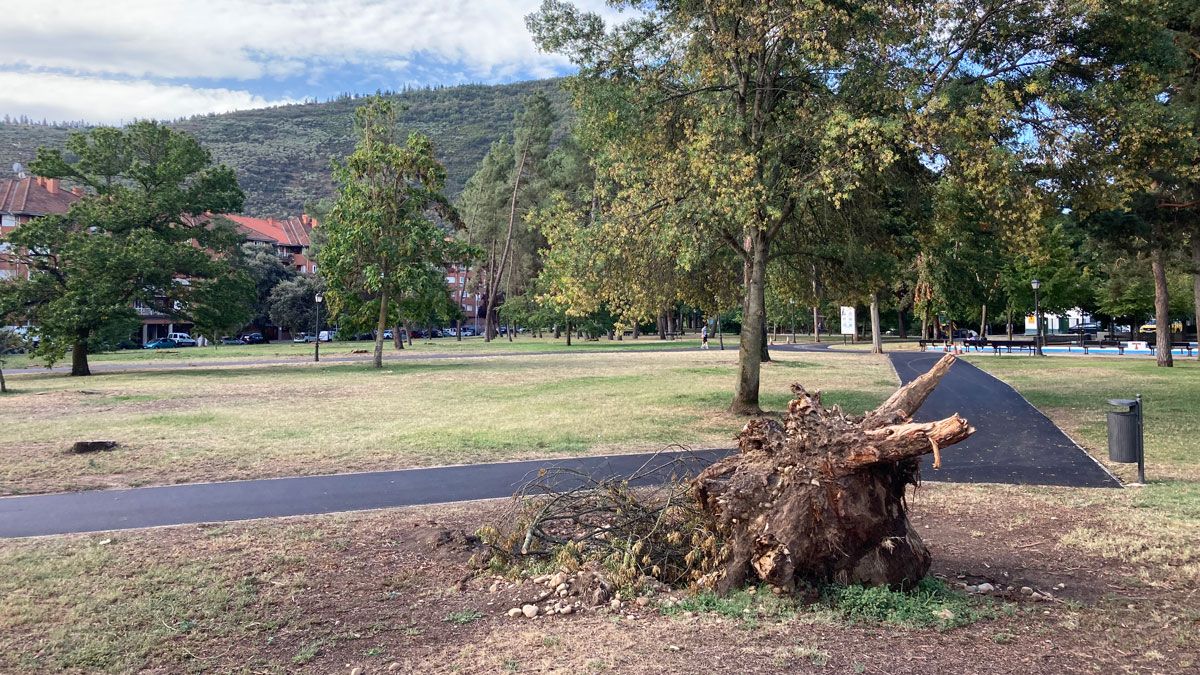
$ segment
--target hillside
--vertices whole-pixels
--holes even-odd
[[[347,99],[203,116],[172,123],[175,127],[195,135],[218,160],[234,167],[247,197],[246,213],[257,216],[276,216],[299,213],[305,204],[331,195],[334,188],[329,176],[331,160],[347,155],[353,147],[352,112],[365,98]],[[548,94],[563,120],[568,111],[567,97],[553,79],[495,86],[473,85],[398,93],[393,98],[402,104],[400,123],[405,131],[422,131],[432,138],[448,173],[447,192],[455,197],[493,141],[511,130],[512,116],[526,96],[539,90]],[[7,173],[13,162],[29,163],[39,146],[61,147],[72,130],[47,126],[0,123],[0,172]]]

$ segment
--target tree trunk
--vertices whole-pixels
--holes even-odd
[[[870,313],[872,337],[872,353],[879,354],[883,353],[878,296],[876,292],[871,293]]]
[[[462,327],[463,329],[462,323],[463,323],[461,319],[457,319],[455,323],[456,327],[456,341],[461,342],[462,340]]]
[[[494,274],[494,282],[488,296],[487,308],[490,315],[495,307],[495,296],[505,271],[512,245],[517,209],[517,200],[528,152],[528,143],[522,150],[520,159],[515,167],[514,184],[510,204],[510,213],[504,247],[496,270],[489,270],[489,278]]]
[[[88,360],[87,344],[89,335],[88,331],[80,331],[77,336],[72,348],[72,361],[71,376],[91,376]]]
[[[766,583],[785,592],[814,589],[830,582],[911,587],[924,578],[931,564],[930,554],[906,516],[906,486],[919,483],[919,456],[933,452],[935,468],[940,467],[940,450],[967,438],[975,430],[959,415],[928,423],[913,423],[910,418],[953,364],[955,356],[947,354],[928,372],[902,388],[878,408],[862,417],[847,417],[839,409],[822,407],[819,393],[810,394],[797,383],[783,424],[766,416],[749,421],[738,436],[739,452],[704,469],[694,481],[696,497],[723,541],[718,568],[701,582],[723,593],[751,583]]]
[[[1154,299],[1156,320],[1155,338],[1156,346],[1155,350],[1157,365],[1161,367],[1173,367],[1173,357],[1171,351],[1171,329],[1169,317],[1169,299],[1166,274],[1165,250],[1159,245],[1152,253],[1152,270],[1154,279],[1155,295]]]
[[[981,310],[981,321],[979,334],[980,338],[987,338],[987,304],[983,303]]]
[[[0,393],[7,393],[7,388],[6,383],[3,372],[2,367],[0,367]]]
[[[566,336],[566,345],[571,347],[572,341],[572,333],[571,322],[568,320],[566,323],[566,328],[565,332]]]
[[[820,343],[821,341],[820,337],[819,316],[819,311],[817,306],[813,306],[812,310],[813,318],[813,334],[815,338],[815,342]]]
[[[639,339],[640,335],[640,322],[638,322],[633,325],[632,334],[632,339]]]
[[[373,367],[378,368],[382,368],[383,364],[383,346],[384,336],[388,315],[388,297],[386,284],[380,289],[380,306],[376,329],[376,335],[373,359]]]
[[[393,328],[393,341],[394,349],[399,350],[404,349],[404,334],[401,332],[399,322]]]
[[[412,331],[410,323],[406,321],[403,325],[404,329],[404,335],[410,348],[413,344],[412,335]]]
[[[1192,262],[1194,269],[1193,274],[1194,296],[1194,327],[1196,330],[1196,338],[1200,343],[1200,227],[1192,235]],[[1200,359],[1200,349],[1197,353],[1197,358]]]
[[[907,339],[907,331],[904,319],[904,309],[900,307],[897,311],[898,327],[898,334],[901,339]]]
[[[768,254],[768,241],[764,232],[758,229],[747,236],[748,250],[744,261],[746,283],[743,321],[739,345],[739,372],[735,395],[729,410],[736,414],[760,414],[759,397],[761,363],[763,359],[765,332],[765,271]]]

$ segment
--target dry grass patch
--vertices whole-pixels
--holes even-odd
[[[348,672],[356,666],[375,674],[398,662],[400,672],[469,673],[521,672],[562,673],[846,672],[931,673],[1185,672],[1198,666],[1200,599],[1179,586],[1173,589],[1141,583],[1138,562],[1111,564],[1066,534],[1123,513],[1126,505],[1105,500],[1118,491],[979,486],[926,485],[914,496],[914,521],[934,553],[934,572],[951,583],[984,578],[1053,591],[1052,602],[1033,602],[1016,593],[992,601],[996,618],[961,627],[936,629],[839,620],[828,611],[805,608],[763,614],[764,605],[737,605],[746,593],[713,610],[664,613],[654,606],[583,611],[570,616],[510,619],[505,612],[535,589],[528,581],[490,592],[493,576],[472,576],[471,554],[460,534],[501,513],[498,503],[419,508],[0,542],[0,672]],[[1029,519],[1022,524],[1010,519],[1019,511]]]
[[[103,374],[84,379],[47,375],[12,377],[16,394],[0,398],[0,417],[10,421],[0,442],[0,493],[13,493],[351,471],[593,453],[656,450],[674,443],[695,447],[727,447],[744,420],[725,414],[736,370],[736,351],[597,353],[395,362],[379,372],[359,364],[262,367],[186,368],[178,370]],[[763,370],[764,404],[779,410],[786,404],[791,381],[827,390],[827,400],[855,411],[875,407],[896,384],[886,360],[849,355],[781,354]],[[123,447],[113,452],[76,456],[63,452],[73,441],[88,438],[116,439]]]

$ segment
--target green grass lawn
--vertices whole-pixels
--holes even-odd
[[[1107,506],[1119,505],[1124,508],[1106,510],[1103,525],[1082,525],[1067,537],[1069,543],[1131,565],[1149,564],[1170,568],[1172,574],[1194,584],[1200,577],[1200,472],[1200,362],[1177,358],[1175,368],[1158,368],[1152,359],[1095,357],[1004,357],[970,356],[969,361],[1009,383],[1092,454],[1126,482],[1136,481],[1136,465],[1108,462],[1106,420],[1109,399],[1131,398],[1140,393],[1144,400],[1147,485],[1109,496],[1105,490],[1089,497]]]
[[[656,450],[675,443],[693,447],[728,447],[744,420],[726,413],[736,375],[736,350],[615,352],[596,348],[588,354],[549,354],[531,358],[503,357],[395,361],[378,372],[364,363],[243,367],[204,367],[105,373],[78,379],[59,374],[16,375],[9,379],[15,393],[0,398],[0,417],[6,421],[0,444],[0,494],[409,467],[589,453]],[[857,412],[877,405],[897,384],[886,360],[858,355],[779,353],[763,370],[763,404],[774,410],[785,407],[793,381],[826,391],[826,400]],[[122,445],[117,451],[85,455],[67,454],[71,442],[83,439],[114,439]]]
[[[402,350],[395,350],[390,340],[384,342],[385,357],[437,354],[550,353],[589,353],[616,350],[656,350],[700,347],[700,339],[695,333],[690,333],[677,340],[660,340],[656,335],[642,336],[638,339],[609,340],[605,337],[598,340],[574,339],[569,347],[564,337],[556,339],[548,334],[541,338],[522,334],[510,341],[504,335],[488,343],[481,337],[470,337],[460,340],[450,337],[414,341]],[[213,346],[164,350],[125,350],[89,354],[89,364],[160,362],[193,362],[237,360],[305,360],[313,357],[314,345],[287,341],[278,341],[269,344],[237,346]],[[321,355],[326,356],[346,356],[362,350],[373,351],[375,343],[367,341],[339,341],[321,344]],[[44,366],[44,362],[22,355],[9,355],[4,365],[7,370]],[[726,350],[737,350],[737,335],[726,335]],[[70,366],[69,355],[55,366]],[[718,340],[714,336],[711,340],[711,349],[718,349]]]

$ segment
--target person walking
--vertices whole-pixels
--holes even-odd
[[[701,334],[702,342],[701,349],[709,349],[709,339],[708,326],[706,325],[702,327]]]

